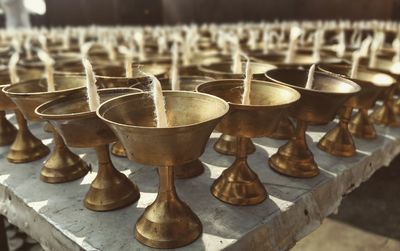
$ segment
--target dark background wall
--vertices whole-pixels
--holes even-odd
[[[44,16],[32,16],[33,25],[59,26],[70,25],[82,25],[99,24],[104,25],[127,24],[148,24],[202,22],[218,22],[253,21],[281,19],[336,19],[340,18],[353,19],[400,19],[400,0],[46,0],[47,12]]]

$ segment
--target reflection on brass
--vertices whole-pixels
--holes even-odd
[[[358,138],[367,139],[371,140],[376,138],[377,136],[376,131],[368,115],[368,110],[365,108],[361,108],[353,117],[350,122],[349,127],[349,129],[352,134],[353,135]]]
[[[361,88],[361,91],[353,97],[347,102],[347,105],[359,109],[358,113],[350,120],[349,129],[352,134],[357,137],[367,139],[372,139],[376,138],[376,134],[374,126],[368,117],[368,109],[372,108],[378,98],[381,94],[388,97],[392,96],[384,94],[389,93],[396,81],[393,77],[382,71],[359,66],[357,73],[357,77],[351,80],[358,84]],[[320,65],[318,68],[323,71],[341,75],[342,77],[350,78],[351,66],[349,65],[328,64],[330,65]],[[390,102],[390,98],[387,100]]]
[[[40,176],[41,180],[47,183],[62,183],[78,179],[86,175],[90,169],[90,166],[86,163],[77,155],[70,151],[59,134],[53,129],[54,149],[49,157],[45,162],[40,172]]]
[[[19,110],[16,110],[15,113],[18,126],[18,131],[15,139],[13,143],[10,148],[10,150],[7,156],[8,161],[12,163],[25,163],[37,160],[49,154],[50,151],[48,147],[43,144],[41,140],[37,139],[30,131],[27,125],[27,122],[22,114]]]
[[[279,83],[288,85],[298,90],[301,94],[301,100],[293,107],[291,115],[297,119],[295,136],[287,143],[279,148],[278,152],[269,158],[269,163],[272,169],[285,175],[302,178],[306,178],[313,177],[319,174],[319,170],[312,153],[308,147],[305,138],[305,134],[308,124],[325,124],[333,119],[344,102],[360,90],[360,87],[353,82],[349,80],[326,73],[316,72],[314,73],[313,89],[304,89],[307,79],[308,71],[289,68],[272,70],[267,72],[266,76]]]
[[[322,150],[336,156],[345,157],[350,157],[356,155],[356,148],[351,133],[350,133],[348,124],[351,117],[353,108],[350,106],[344,106],[339,114],[339,123],[335,127],[330,130],[322,137],[318,143],[318,147]]]
[[[137,186],[130,181],[126,176],[118,171],[113,165],[110,159],[108,145],[117,140],[113,132],[97,117],[95,112],[90,112],[87,102],[87,98],[85,93],[76,93],[76,94],[53,100],[42,105],[36,109],[36,113],[42,118],[48,120],[62,137],[68,146],[73,147],[84,148],[95,147],[98,160],[98,172],[96,178],[92,183],[84,201],[85,206],[89,209],[97,211],[108,211],[123,207],[131,204],[138,200],[140,195]],[[106,89],[98,91],[102,102],[111,98],[131,92],[137,92],[141,91],[137,89],[119,88],[113,89]]]
[[[214,145],[214,149],[219,153],[226,155],[236,155],[237,142],[237,138],[234,136],[229,135],[225,134],[222,134],[218,139]],[[251,139],[249,139],[247,149],[246,147],[247,154],[251,154],[255,152],[255,147]]]
[[[397,81],[392,87],[381,95],[384,102],[383,106],[378,107],[372,114],[371,117],[374,123],[388,126],[399,127],[400,123],[396,115],[397,111],[396,105],[394,99],[395,92],[399,85]],[[392,54],[388,54],[387,52],[383,55],[379,56],[376,60],[376,64],[375,68],[385,71],[392,74],[398,81],[400,77],[400,63],[392,60],[393,56]],[[360,63],[367,64],[369,60],[362,60]]]
[[[293,124],[289,118],[287,117],[285,117],[280,120],[276,131],[271,135],[268,137],[275,139],[284,140],[288,140],[294,136],[295,129]]]
[[[55,80],[56,91],[52,92],[47,92],[47,85],[46,80],[30,80],[14,84],[4,88],[5,93],[16,103],[18,107],[27,119],[32,120],[38,120],[40,119],[35,112],[36,107],[48,101],[61,97],[67,96],[76,92],[81,92],[84,90],[85,82],[85,77],[67,77],[57,76]],[[88,171],[88,165],[82,161],[79,156],[73,153],[67,148],[62,140],[57,133],[54,133],[54,147],[51,154],[44,164],[41,170],[41,180],[48,183],[61,183],[71,181],[83,177]]]
[[[234,163],[221,174],[214,182],[211,188],[211,192],[215,197],[224,202],[235,205],[252,205],[260,203],[267,198],[267,193],[264,186],[259,179],[256,173],[251,170],[247,162],[249,139],[253,137],[258,137],[269,136],[275,131],[282,116],[288,113],[290,108],[300,97],[299,93],[293,89],[285,86],[269,82],[252,80],[250,96],[251,105],[242,105],[241,102],[243,80],[222,80],[205,83],[197,87],[198,91],[214,95],[223,99],[230,103],[230,108],[229,112],[221,121],[216,128],[223,133],[237,137],[236,159]]]
[[[17,133],[17,129],[6,119],[5,112],[0,110],[0,146],[3,146],[12,144],[15,138]]]
[[[186,164],[175,166],[174,167],[174,174],[176,178],[181,179],[186,179],[196,177],[200,175],[204,172],[204,167],[202,163],[199,159],[197,159],[193,161]]]
[[[114,143],[111,146],[111,152],[114,156],[121,157],[125,157],[127,156],[126,153],[125,149],[121,143],[121,142],[118,141]]]
[[[142,164],[158,166],[160,181],[158,195],[155,201],[145,209],[144,213],[138,220],[135,227],[135,236],[137,240],[146,245],[155,248],[178,248],[189,244],[198,238],[202,232],[202,226],[200,220],[195,214],[177,195],[174,184],[174,167],[194,161],[203,153],[207,142],[212,131],[221,118],[228,110],[228,104],[222,100],[213,96],[199,93],[182,91],[163,91],[166,103],[166,110],[170,128],[156,128],[154,120],[154,102],[148,93],[127,95],[110,100],[102,104],[98,110],[98,114],[114,131],[125,147],[129,159]]]
[[[384,97],[383,105],[376,108],[370,116],[372,121],[376,124],[381,125],[393,127],[398,127],[400,126],[400,122],[395,111],[395,103],[394,98],[395,92],[398,87],[398,84],[393,84],[393,86],[383,94],[385,94]]]

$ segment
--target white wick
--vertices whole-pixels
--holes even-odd
[[[251,84],[253,76],[249,58],[247,58],[246,66],[245,71],[245,78],[243,82],[243,91],[242,100],[242,104],[246,105],[250,105],[250,98]]]
[[[10,59],[8,64],[9,74],[10,80],[12,84],[15,83],[19,82],[19,78],[17,74],[17,66],[16,68],[19,58],[19,54],[20,53],[17,52],[13,53]]]
[[[42,50],[38,50],[38,56],[45,66],[45,70],[47,82],[47,91],[52,92],[50,91],[55,91],[54,74],[54,65],[55,61],[52,59],[48,53]]]
[[[179,71],[179,51],[178,44],[175,42],[172,47],[172,63],[170,75],[171,87],[172,90],[180,90]]]
[[[269,35],[270,31],[267,29],[266,28],[263,32],[263,36],[262,38],[263,44],[262,42],[263,48],[263,53],[266,54],[269,52],[270,40],[270,33]]]
[[[132,78],[133,75],[132,64],[134,56],[134,50],[132,45],[129,49],[125,46],[119,46],[118,50],[119,50],[120,53],[124,54],[125,58],[124,62],[125,66],[126,78]]]
[[[342,58],[344,57],[346,49],[345,33],[342,29],[338,35],[338,44],[336,46],[336,53],[337,57]]]
[[[158,50],[158,54],[162,54],[166,52],[167,50],[167,40],[165,35],[163,34],[162,34],[157,38]]]
[[[399,62],[400,60],[400,38],[398,37],[397,37],[393,40],[392,45],[392,46],[395,52],[395,54],[392,60],[394,62]]]
[[[31,44],[31,37],[29,36],[25,39],[24,46],[24,47],[27,59],[30,60],[33,58]]]
[[[258,30],[250,30],[249,33],[249,38],[247,42],[247,44],[251,50],[255,50],[257,46],[257,40],[259,35]]]
[[[232,65],[231,69],[234,74],[242,74],[242,67],[241,56],[241,52],[240,48],[238,44],[235,45],[235,50],[232,55]]]
[[[115,51],[114,44],[110,41],[107,42],[106,41],[104,45],[107,51],[108,56],[109,60],[115,60],[116,58],[116,53]]]
[[[372,37],[370,36],[369,36],[363,40],[361,44],[360,51],[359,49],[360,55],[360,57],[367,57],[368,55],[369,49],[372,41]]]
[[[155,114],[157,127],[168,127],[168,123],[165,106],[165,100],[162,92],[162,88],[160,83],[159,81],[154,75],[146,74],[148,76],[152,79],[153,100],[155,107]]]
[[[142,31],[139,31],[134,34],[134,38],[138,46],[139,54],[139,59],[140,61],[144,61],[146,58],[145,49],[144,36]]]
[[[292,63],[293,61],[295,50],[296,42],[299,37],[302,33],[302,31],[299,27],[295,26],[291,28],[290,33],[290,38],[287,52],[286,53],[285,59],[285,63]]]
[[[314,37],[313,52],[312,56],[315,61],[318,62],[320,61],[320,51],[322,44],[323,37],[324,33],[323,30],[319,29],[314,33]]]
[[[82,44],[80,48],[81,55],[83,58],[87,58],[89,56],[89,52],[92,47],[94,44],[94,42],[88,42],[83,44]]]
[[[384,41],[384,33],[382,32],[380,32],[375,35],[371,45],[371,54],[369,60],[369,67],[373,68],[376,67],[377,59],[377,53],[381,45]]]
[[[93,71],[92,66],[90,62],[87,58],[82,58],[82,62],[84,66],[86,75],[86,84],[87,94],[90,111],[95,111],[100,105],[100,98],[97,92],[97,87],[95,83],[96,81],[95,75]]]
[[[305,87],[307,89],[311,89],[313,88],[314,76],[315,68],[315,64],[313,64],[310,68],[308,74],[307,81]]]
[[[45,37],[42,33],[40,36],[39,34],[38,40],[42,48],[42,50],[47,51],[48,51],[47,44],[47,40],[46,35]]]
[[[70,29],[68,28],[66,28],[63,35],[63,48],[67,50],[70,49]]]
[[[360,52],[358,51],[354,51],[352,57],[352,65],[351,69],[350,78],[356,78],[357,76],[358,69],[360,58]]]

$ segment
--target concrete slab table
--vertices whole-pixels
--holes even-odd
[[[357,155],[350,158],[338,158],[327,154],[318,149],[315,144],[334,123],[324,126],[310,127],[307,133],[307,141],[321,169],[321,175],[311,179],[299,179],[287,177],[277,174],[268,167],[267,160],[285,141],[274,140],[266,138],[254,139],[257,151],[248,157],[249,164],[258,175],[269,193],[270,198],[257,206],[232,206],[221,202],[210,194],[210,185],[235,158],[216,153],[212,148],[219,134],[214,132],[201,159],[206,167],[205,173],[196,178],[185,180],[176,180],[177,193],[186,202],[200,218],[203,224],[203,236],[181,250],[287,250],[299,240],[317,228],[325,217],[335,212],[339,206],[343,196],[358,186],[380,168],[387,165],[400,151],[400,129],[388,128],[376,126],[379,136],[375,141],[355,140],[358,150]],[[39,172],[44,159],[30,163],[17,165],[9,163],[5,158],[9,147],[0,147],[0,213],[39,242],[45,250],[151,250],[133,238],[134,224],[145,208],[155,199],[158,186],[158,179],[156,169],[143,166],[131,162],[126,159],[113,157],[114,165],[138,185],[141,191],[141,199],[136,203],[120,210],[99,213],[88,210],[83,206],[83,198],[96,174],[96,170],[81,179],[65,184],[47,184],[39,181]],[[45,143],[51,145],[51,135],[43,132],[41,123],[30,123],[33,134],[43,139]],[[94,149],[72,149],[95,167],[96,163]]]

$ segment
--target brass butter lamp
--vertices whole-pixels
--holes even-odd
[[[352,116],[353,109],[365,110],[366,111],[371,107],[372,107],[381,91],[380,88],[369,82],[358,79],[353,79],[349,78],[351,70],[351,65],[327,64],[322,64],[318,66],[319,70],[332,74],[340,75],[353,81],[361,87],[361,91],[348,100],[341,109],[339,113],[339,123],[322,137],[317,145],[320,149],[334,155],[342,157],[350,157],[356,155],[356,146],[349,129],[349,122]],[[359,70],[359,74],[363,74],[365,69],[361,68]]]
[[[260,203],[267,198],[267,192],[264,186],[259,179],[256,173],[252,171],[247,162],[247,150],[250,138],[268,136],[275,131],[281,117],[288,113],[291,106],[300,99],[300,94],[292,88],[270,82],[259,81],[255,80],[251,82],[250,101],[251,105],[242,105],[241,100],[243,89],[243,80],[217,80],[219,81],[208,82],[197,87],[197,91],[217,96],[229,102],[230,106],[230,111],[221,121],[217,126],[217,130],[236,137],[237,149],[235,162],[220,175],[214,182],[211,188],[211,192],[215,197],[224,202],[235,205],[252,205]]]
[[[363,88],[357,97],[356,103],[355,101],[353,108],[358,108],[358,112],[350,119],[349,128],[350,132],[356,137],[366,139],[376,139],[376,131],[368,115],[368,109],[372,108],[379,96],[385,92],[390,91],[393,86],[396,82],[394,78],[381,71],[363,67],[358,67],[357,77],[350,79]],[[351,65],[344,65],[332,64],[330,65],[321,65],[320,69],[324,71],[340,75],[347,78],[350,78],[351,70]],[[347,117],[352,115],[350,113]]]
[[[200,65],[199,70],[205,75],[217,79],[240,79],[244,77],[244,74],[236,74],[232,73],[232,62],[226,60],[226,62],[210,64],[208,65]],[[219,153],[227,155],[236,155],[236,137],[234,136],[223,133],[214,145],[214,149]],[[260,63],[250,62],[250,67],[253,73],[254,73],[253,78],[262,80],[265,79],[264,73],[269,70],[276,68],[275,66],[270,64],[264,63]],[[249,146],[246,148],[249,154],[253,153],[255,151],[255,147],[251,140],[248,141]],[[242,61],[242,72],[245,73],[245,67],[246,63]]]
[[[47,83],[46,79],[41,79],[29,80],[8,86],[3,89],[7,96],[10,97],[22,113],[21,115],[17,113],[17,119],[25,132],[28,129],[23,116],[28,120],[37,121],[42,119],[35,113],[35,108],[46,102],[60,97],[67,96],[76,92],[83,92],[86,81],[84,77],[65,77],[59,76],[54,78],[56,91],[50,92],[47,91]],[[54,147],[51,154],[44,164],[40,172],[40,177],[42,181],[49,183],[61,183],[71,181],[83,177],[91,168],[77,155],[70,151],[58,133],[53,130]],[[44,152],[48,153],[48,148],[41,147],[39,153]],[[33,156],[38,155],[38,153],[32,152]],[[11,150],[10,154],[14,153]],[[41,149],[47,149],[46,151]]]
[[[299,101],[293,108],[290,115],[297,120],[295,136],[284,145],[279,148],[277,153],[271,156],[269,160],[269,164],[272,169],[282,174],[294,177],[303,178],[308,178],[313,177],[319,174],[318,166],[311,151],[309,149],[305,137],[308,124],[325,124],[331,121],[345,101],[360,90],[360,87],[351,81],[325,73],[315,72],[312,89],[306,89],[305,85],[307,81],[308,71],[304,70],[288,68],[269,70],[265,75],[275,82],[290,86],[300,92],[301,96]]]
[[[154,103],[149,93],[127,95],[104,102],[99,108],[97,113],[112,129],[126,148],[129,159],[142,164],[158,166],[160,180],[158,196],[154,202],[146,208],[143,214],[138,220],[135,227],[135,236],[137,240],[146,245],[155,248],[177,248],[187,245],[197,239],[202,234],[202,226],[200,220],[194,213],[177,195],[174,184],[174,167],[195,161],[203,152],[210,135],[216,125],[228,111],[229,107],[227,103],[221,99],[210,95],[183,91],[163,91],[166,104],[166,111],[170,127],[162,128],[156,128],[154,113]]]
[[[127,79],[126,74],[126,68],[122,65],[114,65],[98,68],[100,69],[95,69],[96,77],[97,80],[96,85],[100,88],[130,87],[134,87],[146,90],[149,86],[142,83],[148,83],[148,77],[142,73],[145,72],[154,75],[158,78],[164,77],[169,68],[169,65],[155,64],[138,65],[134,64],[132,67],[132,77]],[[114,156],[121,157],[126,157],[126,153],[121,143],[117,141],[112,145],[111,152]]]
[[[313,56],[313,51],[305,49],[297,49],[294,54],[291,62],[285,62],[286,52],[282,50],[274,51],[276,52],[266,54],[262,53],[251,53],[249,56],[258,62],[262,62],[269,63],[275,65],[279,67],[287,68],[291,68],[308,69],[313,64],[319,63],[317,59]],[[292,138],[295,133],[295,129],[293,124],[291,120],[287,117],[282,117],[282,118],[277,129],[270,137],[275,139],[284,140],[288,140]],[[333,57],[321,52],[320,62],[339,62],[342,60],[337,58]]]
[[[16,109],[16,105],[2,92],[4,91],[0,91],[0,146],[2,146],[11,145],[14,141],[17,134],[17,130],[6,118],[6,111],[11,111]],[[3,71],[5,72],[0,72],[0,89],[2,89],[10,83],[10,81],[8,71]]]
[[[379,98],[383,100],[383,105],[376,107],[370,116],[371,120],[376,124],[387,126],[396,127],[400,127],[400,122],[397,117],[395,104],[395,100],[394,96],[399,87],[400,73],[400,62],[394,62],[391,57],[389,58],[386,56],[381,56],[376,58],[376,65],[374,68],[382,71],[386,73],[391,76],[390,77],[395,79],[395,83],[389,88],[382,92]],[[387,77],[381,76],[381,81],[391,81],[388,79],[384,79]],[[367,64],[366,60],[361,60],[361,64]],[[375,81],[379,81],[377,78]]]
[[[48,147],[44,145],[41,141],[32,134],[29,129],[26,121],[22,114],[18,109],[14,102],[4,93],[3,89],[9,86],[11,81],[9,77],[8,70],[0,75],[2,83],[0,86],[1,89],[0,94],[0,99],[1,107],[5,110],[14,110],[15,115],[18,126],[18,130],[15,135],[11,128],[11,134],[7,134],[9,139],[14,138],[10,147],[10,151],[7,155],[7,160],[12,163],[24,163],[34,161],[43,157],[47,155],[50,151]],[[17,69],[17,73],[21,81],[23,81],[31,79],[35,79],[42,75],[42,71],[32,70],[27,70]],[[7,124],[7,120],[3,123]],[[8,131],[9,129],[4,130]]]
[[[78,93],[73,95],[53,100],[42,105],[37,108],[36,112],[40,117],[49,121],[65,141],[68,146],[80,148],[95,148],[98,161],[98,172],[95,178],[91,184],[88,192],[85,197],[84,202],[85,207],[91,210],[98,211],[108,211],[127,206],[137,201],[140,196],[137,186],[124,175],[115,168],[111,161],[109,151],[109,144],[117,140],[115,135],[107,126],[103,121],[98,118],[95,111],[90,111],[87,101],[87,97],[85,93]],[[108,89],[103,89],[98,91],[101,102],[129,93],[141,92],[141,90],[132,88],[112,88]]]

